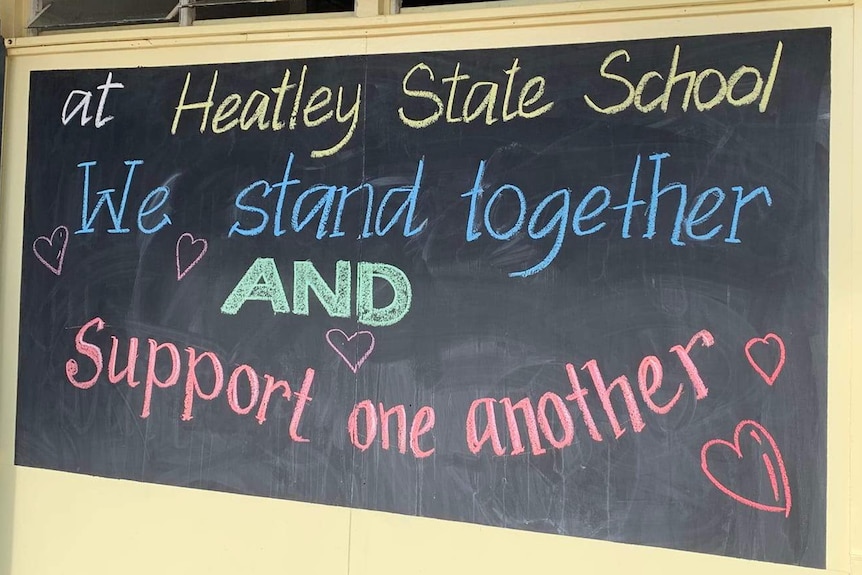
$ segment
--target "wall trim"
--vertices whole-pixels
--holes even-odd
[[[116,28],[6,39],[6,47],[10,57],[74,52],[198,46],[207,44],[285,42],[333,39],[379,38],[480,30],[493,30],[534,27],[672,18],[853,6],[856,0],[701,0],[684,2],[672,0],[588,0],[527,6],[464,8],[415,12],[367,17],[348,16],[303,18],[276,20],[247,19],[229,23],[199,23],[191,27],[155,27],[128,29]]]

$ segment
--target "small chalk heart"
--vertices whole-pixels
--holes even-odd
[[[38,236],[33,243],[33,251],[36,257],[43,265],[57,276],[61,275],[65,255],[68,244],[69,234],[68,227],[61,225],[54,229],[50,237],[46,236]]]
[[[753,338],[746,343],[745,348],[745,354],[751,366],[769,386],[773,385],[781,371],[784,365],[786,357],[786,352],[783,340],[778,336],[771,332],[762,338]],[[778,360],[772,372],[768,375],[752,356],[751,351],[752,347],[758,344],[769,346],[771,340],[778,345]]]
[[[325,339],[330,346],[341,358],[353,373],[357,373],[359,369],[372,353],[375,345],[375,339],[373,334],[369,331],[358,331],[349,336],[340,329],[332,328],[326,334]],[[354,342],[354,346],[349,346],[350,342]]]
[[[201,260],[207,251],[208,247],[207,239],[195,239],[193,235],[186,232],[179,237],[176,244],[176,258],[177,280],[182,280],[185,275]],[[189,264],[182,264],[184,258],[186,261],[191,260]]]

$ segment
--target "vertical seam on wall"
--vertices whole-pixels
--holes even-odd
[[[857,380],[860,371],[855,362],[851,362],[849,397],[851,413],[850,439],[848,443],[849,457],[849,518],[849,568],[851,573],[855,571],[854,565],[860,556],[856,549],[859,542],[859,517],[857,511],[857,492],[858,463],[854,455],[854,447],[858,440],[859,424],[855,422],[853,411],[858,400],[854,397],[853,387]],[[854,7],[851,28],[853,50],[850,55],[852,75],[850,117],[853,134],[850,139],[850,157],[854,158],[862,132],[858,119],[859,114],[855,110],[852,101],[857,99],[862,83],[859,76],[860,64],[858,58],[862,49],[859,44],[860,29],[858,19],[861,6],[857,3]],[[854,255],[859,249],[859,233],[856,220],[857,216],[853,192],[858,192],[862,184],[862,168],[854,161],[851,168],[852,191],[849,198],[851,217],[851,262]],[[850,341],[852,347],[856,342],[856,336],[859,331],[855,327],[855,323],[859,318],[859,295],[854,295],[851,302]]]
[[[347,562],[345,574],[349,575],[351,571],[351,563],[352,541],[352,527],[353,509],[351,508],[348,513],[348,528],[347,551]]]

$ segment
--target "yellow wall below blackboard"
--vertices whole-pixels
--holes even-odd
[[[862,573],[862,448],[862,399],[851,391],[861,378],[853,360],[862,337],[854,326],[862,316],[862,278],[852,267],[862,265],[862,209],[858,197],[862,197],[862,106],[862,69],[862,5],[846,0],[806,2],[789,0],[696,2],[605,0],[406,13],[400,15],[200,24],[190,28],[155,28],[96,31],[38,37],[21,37],[29,2],[0,2],[4,34],[21,36],[6,41],[8,52],[2,162],[0,166],[0,515],[0,572],[17,575],[90,574],[232,574],[285,573],[349,575],[576,572],[587,569],[609,573],[694,573],[777,574],[804,573],[810,570],[695,554],[364,511],[115,480],[13,466],[18,349],[17,344],[29,72],[42,69],[153,66],[314,56],[586,42],[822,26],[833,26],[830,234],[828,504],[827,572]],[[359,0],[362,14],[377,12],[377,0]]]

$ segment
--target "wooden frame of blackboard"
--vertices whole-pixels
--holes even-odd
[[[91,572],[107,572],[129,556],[137,559],[125,572],[162,571],[169,557],[177,572],[263,571],[284,564],[279,546],[285,537],[299,550],[290,559],[312,572],[401,573],[407,566],[430,573],[465,570],[511,572],[554,569],[561,565],[603,565],[607,571],[676,572],[733,570],[743,573],[802,572],[792,568],[622,545],[530,534],[454,523],[97,479],[10,466],[13,415],[19,280],[20,254],[24,151],[26,138],[27,74],[35,69],[181,64],[213,61],[206,44],[163,51],[156,49],[106,53],[102,44],[77,46],[88,58],[58,45],[12,50],[3,165],[3,197],[0,205],[3,276],[0,315],[3,326],[0,453],[3,457],[0,502],[15,513],[5,531],[16,573],[37,573],[64,564],[91,568]],[[731,14],[675,20],[674,36],[820,26],[833,27],[833,131],[831,135],[830,296],[828,572],[849,572],[852,552],[860,542],[851,538],[851,509],[855,535],[859,528],[858,498],[852,497],[850,465],[862,463],[851,439],[851,413],[859,413],[860,401],[842,381],[853,381],[852,357],[856,342],[851,326],[862,306],[853,282],[852,262],[861,252],[850,190],[860,193],[860,168],[853,165],[853,151],[862,136],[862,115],[853,113],[853,81],[859,87],[862,47],[853,37],[852,18],[861,19],[859,7],[797,9],[744,16]],[[501,32],[440,30],[398,42],[398,28],[372,38],[335,39],[323,36],[290,44],[292,54],[311,56],[402,51],[435,50],[444,39],[449,49],[535,45],[538,31],[543,43],[583,42],[667,36],[668,20],[640,20],[631,14],[613,24],[578,25],[578,18],[553,17],[538,27],[525,22]],[[240,41],[231,57],[237,61],[268,59],[286,39],[274,36],[253,45]],[[207,545],[224,537],[227,530],[242,549],[266,549],[260,553],[214,552]],[[37,557],[32,547],[45,536],[55,541],[56,555]],[[151,546],[156,532],[165,540],[161,551]],[[135,527],[124,532],[116,523]]]

